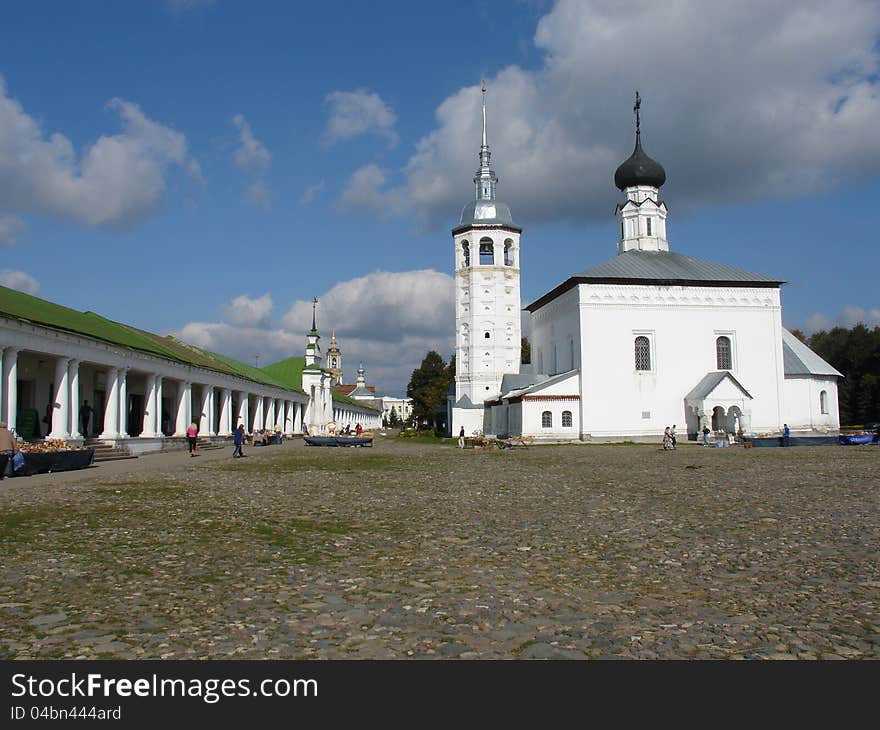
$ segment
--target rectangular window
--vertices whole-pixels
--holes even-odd
[[[649,411],[643,411],[642,414],[642,419],[650,419],[651,417],[651,412]]]
[[[652,235],[652,221],[651,217],[646,219],[647,231],[647,235],[650,236]]]

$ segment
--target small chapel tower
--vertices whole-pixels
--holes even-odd
[[[313,319],[311,331],[307,334],[307,342],[305,352],[305,363],[306,367],[310,367],[321,368],[320,337],[317,330],[316,323],[316,313],[317,297],[313,301]]]
[[[509,207],[496,198],[497,177],[490,164],[490,152],[487,138],[486,87],[482,85],[482,142],[479,154],[479,166],[474,177],[475,199],[464,207],[458,226],[453,229],[455,273],[456,349],[455,397],[449,427],[456,433],[462,424],[469,433],[483,428],[483,401],[498,396],[503,374],[519,372],[521,348],[520,297],[520,243],[521,229],[512,219]]]
[[[327,422],[332,418],[332,407],[330,381],[330,375],[321,366],[320,338],[316,324],[316,310],[318,299],[313,298],[313,319],[311,331],[307,334],[307,342],[305,352],[305,365],[302,372],[302,390],[310,397],[304,420],[311,434],[323,433]]]
[[[341,350],[339,349],[335,335],[335,329],[332,329],[330,344],[326,354],[327,368],[330,372],[332,377],[332,386],[342,382],[342,359]]]
[[[615,214],[618,220],[618,254],[633,250],[652,251],[669,251],[666,229],[667,208],[665,203],[659,199],[659,188],[665,183],[666,175],[662,165],[646,155],[641,147],[640,116],[641,99],[637,91],[634,108],[636,127],[636,143],[632,155],[617,168],[614,178],[615,185],[626,195],[626,203],[616,205]]]

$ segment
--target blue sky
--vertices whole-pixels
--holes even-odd
[[[56,3],[33,1],[4,4],[0,12],[0,229],[3,280],[63,304],[163,333],[173,333],[226,354],[263,363],[302,352],[311,296],[321,297],[320,329],[337,328],[349,380],[362,359],[370,381],[389,393],[402,394],[410,373],[430,346],[449,357],[453,324],[450,231],[471,194],[479,140],[479,79],[489,80],[489,129],[500,193],[523,228],[522,289],[525,304],[583,268],[616,254],[614,169],[632,151],[632,93],[641,90],[645,148],[666,167],[671,250],[783,277],[784,320],[789,327],[813,328],[857,320],[880,323],[876,292],[880,135],[876,134],[879,13],[876,3],[851,1],[831,14],[822,3],[765,3],[756,8],[658,8],[656,3],[564,2],[348,3],[189,1]]]

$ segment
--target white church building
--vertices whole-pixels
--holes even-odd
[[[693,440],[706,424],[712,431],[755,436],[779,435],[786,424],[798,436],[837,434],[839,428],[837,381],[842,375],[782,326],[780,279],[672,252],[667,237],[667,207],[659,192],[667,177],[662,166],[645,154],[641,144],[638,94],[636,98],[636,143],[632,155],[618,167],[613,180],[623,196],[615,211],[619,226],[616,257],[575,274],[524,308],[530,313],[531,365],[520,365],[520,227],[513,223],[509,207],[496,199],[497,178],[490,166],[484,88],[482,141],[475,200],[466,205],[453,235],[455,248],[456,364],[455,392],[449,403],[449,431],[504,436],[528,436],[551,441],[657,440],[666,426],[674,425]]]

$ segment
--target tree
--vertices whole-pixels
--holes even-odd
[[[880,421],[880,327],[869,328],[863,324],[858,324],[852,328],[835,327],[828,331],[819,331],[810,336],[807,345],[846,377],[838,384],[840,421],[844,425],[854,425]]]
[[[522,336],[521,341],[521,364],[531,364],[531,347],[528,338]]]
[[[388,422],[388,427],[393,428],[397,428],[400,423],[399,417],[394,406],[392,406],[387,420]]]
[[[407,388],[407,396],[413,399],[413,414],[417,423],[426,423],[432,427],[436,424],[437,416],[437,410],[445,403],[447,391],[449,384],[454,381],[454,370],[450,375],[450,369],[439,354],[432,350],[427,353],[420,366],[412,372],[411,378]]]

